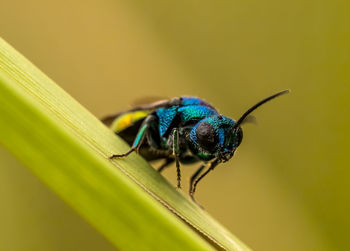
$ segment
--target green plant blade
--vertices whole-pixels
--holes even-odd
[[[5,42],[0,39],[0,142],[36,174],[40,178],[117,247],[123,250],[213,250],[213,246],[227,250],[248,250],[248,248],[197,206],[176,190],[160,175],[156,172],[141,158],[133,154],[126,159],[109,161],[107,157],[113,153],[125,152],[128,147],[96,118]],[[188,226],[158,203],[155,198],[209,239],[209,244]]]

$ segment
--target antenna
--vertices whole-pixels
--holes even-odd
[[[288,89],[277,93],[262,100],[247,110],[237,121],[233,127],[233,129],[237,128],[244,120],[248,115],[260,106],[269,101],[275,98],[284,94],[286,94],[290,92],[290,90]]]

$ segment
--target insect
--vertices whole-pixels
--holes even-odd
[[[197,162],[201,161],[202,163],[195,173],[190,177],[189,195],[195,203],[194,195],[198,182],[201,180],[220,163],[225,162],[232,158],[243,137],[241,125],[247,119],[249,114],[263,104],[281,95],[288,93],[290,90],[284,90],[262,100],[250,108],[236,121],[221,114],[210,104],[200,98],[192,97],[179,97],[167,100],[163,100],[153,103],[134,107],[128,110],[105,117],[102,121],[106,124],[111,126],[112,130],[121,137],[131,146],[130,150],[122,154],[116,154],[109,157],[110,159],[126,157],[133,152],[140,153],[147,161],[164,159],[164,163],[158,168],[159,173],[175,161],[177,173],[177,187],[181,188],[181,178],[180,163],[184,164]],[[206,171],[203,170],[207,167]]]

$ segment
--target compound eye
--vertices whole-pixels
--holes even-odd
[[[236,138],[235,136],[235,147],[237,147],[241,144],[243,137],[243,133],[241,128],[240,127],[236,130],[235,134]]]
[[[213,149],[211,148],[215,147],[216,141],[216,134],[214,129],[210,123],[206,122],[202,122],[197,126],[196,133],[198,142],[200,146],[208,150]]]

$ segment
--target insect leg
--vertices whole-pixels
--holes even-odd
[[[194,194],[196,190],[196,187],[199,181],[202,179],[211,171],[220,163],[218,159],[217,159],[212,162],[211,163],[209,167],[199,178],[195,180],[192,190],[191,192],[190,190],[190,194],[191,198],[194,202],[196,202],[194,198]]]
[[[168,158],[164,160],[166,161],[156,170],[159,172],[161,172],[172,163],[174,162],[174,159],[170,158]]]
[[[148,116],[147,116],[141,125],[139,130],[133,143],[130,149],[130,150],[123,154],[116,154],[109,157],[110,159],[117,158],[125,157],[127,156],[134,151],[136,151],[136,153],[142,144],[145,138],[145,136],[148,130],[152,123],[155,119],[155,117],[154,115],[150,115]]]
[[[173,154],[175,158],[176,163],[177,177],[177,188],[181,188],[181,174],[179,160],[179,133],[178,128],[174,128],[172,132],[173,140]]]
[[[202,165],[201,165],[191,177],[190,180],[189,193],[190,195],[193,189],[193,183],[200,173],[202,172],[206,165],[204,164]]]

